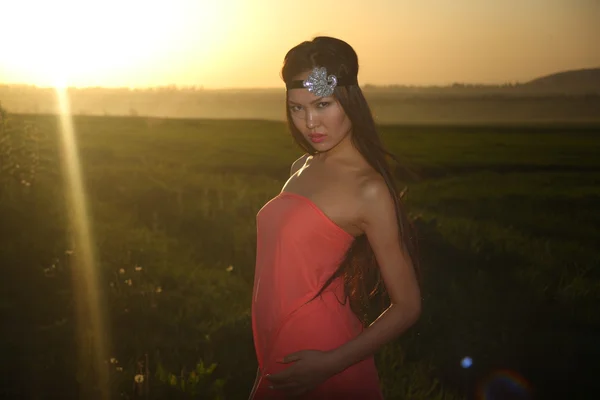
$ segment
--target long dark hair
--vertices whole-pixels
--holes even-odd
[[[409,220],[402,203],[403,192],[399,192],[387,159],[398,160],[385,149],[379,135],[371,110],[358,84],[346,86],[336,86],[334,95],[351,121],[353,144],[367,161],[384,179],[394,200],[401,245],[408,253],[411,262],[418,274],[418,249],[414,228]],[[381,284],[381,278],[375,256],[365,234],[356,238],[336,271],[326,282],[315,297],[319,296],[339,276],[344,276],[345,296],[349,298],[352,310],[363,323],[367,322],[369,310],[370,300],[377,295],[381,296],[382,302],[386,302],[384,285]],[[296,76],[317,66],[326,67],[328,74],[335,74],[339,80],[356,81],[359,67],[357,54],[351,46],[342,40],[330,37],[319,36],[310,41],[305,41],[294,47],[286,54],[281,72],[283,81],[288,82]],[[305,151],[313,156],[316,152],[294,124],[286,100],[286,111],[288,126],[296,143]]]

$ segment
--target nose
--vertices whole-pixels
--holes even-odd
[[[308,110],[306,116],[306,124],[307,128],[311,129],[317,126],[318,124],[318,119],[314,114],[312,111]]]

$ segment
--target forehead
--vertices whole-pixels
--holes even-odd
[[[329,99],[333,97],[319,97],[310,92],[306,89],[302,88],[295,88],[287,90],[287,98],[289,102],[300,104],[309,104],[316,101],[320,99]]]

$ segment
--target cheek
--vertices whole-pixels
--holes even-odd
[[[344,133],[344,129],[346,125],[345,119],[345,114],[340,107],[332,107],[323,113],[321,121],[324,126],[329,130],[331,134],[339,135]]]
[[[350,130],[351,126],[351,122],[350,122],[349,118],[347,118],[346,114],[342,112],[341,112],[335,116],[335,123],[336,129],[340,135],[342,135],[346,133]]]
[[[305,127],[305,124],[304,124],[302,119],[292,116],[290,117],[293,124],[296,128],[302,132],[304,127]]]

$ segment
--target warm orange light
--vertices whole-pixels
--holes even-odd
[[[191,2],[185,1],[108,0],[102,1],[62,0],[50,1],[24,1],[3,3],[1,11],[3,31],[10,32],[13,39],[3,42],[2,66],[18,72],[22,81],[44,86],[84,85],[105,84],[124,74],[141,74],[158,75],[183,51],[194,51],[205,56],[217,43],[218,36],[210,35],[221,22],[216,16],[220,2],[206,1]],[[189,24],[191,18],[195,23]]]

